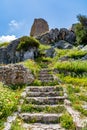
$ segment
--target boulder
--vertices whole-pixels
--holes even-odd
[[[25,84],[29,84],[33,82],[34,81],[34,77],[31,72],[31,71],[24,67],[23,65],[19,64],[8,64],[10,65],[0,66],[0,82],[2,82],[7,85],[16,85]]]
[[[59,31],[56,27],[55,29],[51,29],[50,31],[45,33],[46,34],[42,34],[41,36],[36,37],[41,43],[46,44],[50,44],[55,42],[58,41],[59,37]]]
[[[22,49],[18,51],[17,49],[19,42],[20,44],[20,39],[20,38],[13,41],[5,48],[0,48],[0,63],[3,64],[15,63],[26,60],[27,59],[36,59],[34,58],[38,56],[38,48],[36,46],[28,47],[26,51]]]
[[[74,44],[76,39],[76,36],[74,32],[70,31],[69,31],[68,35],[66,35],[64,39],[66,40],[64,41],[70,42],[68,43]]]
[[[44,19],[40,18],[38,19],[34,19],[34,22],[31,28],[30,35],[31,36],[35,37],[40,35],[48,31],[49,31],[49,27],[48,24]]]
[[[58,41],[60,42],[56,42],[54,47],[56,47],[60,49],[72,49],[73,47],[74,46],[69,43],[63,40]]]
[[[67,56],[62,56],[64,57],[60,57],[59,60],[60,61],[68,61],[70,58]]]
[[[87,45],[86,45],[80,50],[84,51],[87,51]]]
[[[59,39],[61,40],[65,40],[65,37],[69,34],[69,30],[65,28],[61,28],[59,34]]]
[[[85,56],[80,59],[82,60],[87,60],[87,53]]]
[[[73,31],[69,31],[69,30],[65,28],[61,28],[59,34],[59,38],[60,40],[64,40],[72,44],[74,44],[75,40],[76,40],[76,36],[74,32]]]
[[[51,49],[46,50],[46,54],[44,54],[48,57],[49,57],[53,58],[55,55],[55,49],[53,48],[49,48]]]
[[[54,29],[52,29],[44,34],[41,35],[36,37],[41,43],[46,44],[52,44],[60,40],[64,40],[70,43],[70,44],[74,44],[76,39],[76,36],[74,32],[73,31],[69,31],[69,30],[65,28],[61,28],[60,30],[56,28]]]

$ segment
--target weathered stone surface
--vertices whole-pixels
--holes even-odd
[[[57,60],[64,61],[68,61],[70,58],[68,56],[64,56],[62,57],[61,57]]]
[[[46,33],[41,35],[41,36],[36,37],[41,43],[45,44],[49,44],[54,43],[60,40],[64,40],[70,43],[70,44],[74,44],[75,40],[76,40],[76,36],[74,32],[73,31],[69,31],[69,30],[65,28],[61,28],[60,30],[56,28],[55,29],[51,29],[50,31]]]
[[[20,64],[21,65],[17,64],[14,64],[16,65],[9,64],[11,65],[1,66],[0,67],[0,81],[8,85],[14,84],[12,85],[24,84],[33,82],[34,78],[32,74],[31,75],[31,71],[27,69],[22,65]]]
[[[33,47],[27,48],[27,51],[24,51],[23,49],[19,51],[17,51],[17,47],[20,42],[20,38],[18,39],[17,39],[13,41],[5,48],[0,48],[0,63],[4,64],[15,63],[26,60],[27,59],[35,59],[33,58],[37,57],[38,53],[38,48],[37,47]]]
[[[36,37],[41,43],[46,44],[54,43],[54,42],[58,41],[59,37],[59,31],[56,27],[55,29],[51,29],[50,31],[46,33],[41,35],[41,36]]]
[[[34,22],[31,29],[30,36],[38,36],[48,31],[49,31],[49,27],[48,24],[44,19],[40,18],[38,19],[34,19]]]
[[[48,123],[58,123],[60,118],[61,114],[52,114],[38,113],[32,113],[34,114],[28,113],[23,113],[19,115],[25,122],[30,122],[28,121],[32,122],[30,121],[35,120],[35,122]]]
[[[17,113],[13,113],[13,116],[8,116],[7,120],[8,121],[4,123],[4,127],[5,126],[3,130],[10,130],[11,128],[11,122],[12,124],[13,120],[14,122],[17,117]]]
[[[55,47],[59,48],[60,49],[70,49],[74,47],[69,43],[63,40],[59,40],[61,41],[55,43]]]
[[[87,53],[85,56],[80,59],[82,60],[87,60]]]
[[[54,48],[49,48],[51,49],[46,50],[46,54],[44,54],[48,57],[51,57],[52,58],[56,55],[55,50]]]
[[[33,130],[66,130],[63,128],[61,128],[60,124],[44,124],[38,123],[30,124],[24,123],[23,126],[26,130],[32,129]]]
[[[73,119],[74,124],[75,122],[76,130],[82,130],[85,126],[87,123],[87,117],[85,118],[81,118],[80,112],[79,112],[75,110],[70,106],[67,104],[66,103],[65,107],[68,112],[72,117]]]
[[[84,51],[87,51],[87,45],[86,45],[80,50]]]
[[[69,30],[65,28],[61,28],[59,34],[59,39],[61,40],[65,40],[65,37],[69,34]]]
[[[28,103],[30,103],[40,105],[49,104],[53,105],[54,104],[63,103],[65,101],[63,100],[67,98],[64,96],[58,96],[56,97],[26,97],[27,104]]]
[[[42,86],[41,87],[35,86],[34,86],[30,87],[30,86],[26,88],[26,92],[30,91],[29,92],[31,91],[36,92],[46,92],[59,91],[63,88],[59,87],[53,86],[44,86],[46,87]]]
[[[42,92],[37,92],[39,93],[35,92],[27,92],[27,95],[31,97],[45,97],[49,96],[53,97],[55,96],[59,96],[64,93],[62,91],[58,92],[54,91],[55,92],[44,92],[46,93]]]
[[[74,32],[70,31],[69,31],[68,35],[65,36],[65,41],[70,42],[68,43],[74,44],[76,39],[76,36]]]

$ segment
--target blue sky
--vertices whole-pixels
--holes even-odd
[[[55,27],[60,28],[64,27],[69,28],[73,23],[77,22],[77,20],[76,16],[79,14],[87,15],[87,0],[0,0],[0,41],[2,40],[3,42],[6,37],[8,38],[6,39],[12,38],[13,36],[13,40],[15,37],[19,37],[25,35],[29,35],[30,29],[32,25],[34,18],[43,18],[48,22],[50,29]]]

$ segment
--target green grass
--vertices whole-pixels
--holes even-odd
[[[73,120],[71,116],[70,116],[67,112],[63,114],[60,120],[61,126],[65,128],[67,130],[75,130],[75,123],[74,125]]]
[[[65,76],[66,77],[62,77],[62,80],[66,83],[80,86],[87,86],[87,77],[83,78],[84,77],[77,77]]]
[[[84,93],[84,91],[82,94],[82,89],[81,91],[82,87],[81,89],[80,86],[75,87],[77,86],[68,85],[67,87],[68,97],[69,99],[72,103],[73,108],[77,110],[83,115],[87,117],[87,110],[85,110],[82,106],[84,101],[86,101],[87,103],[87,97]],[[84,90],[86,91],[84,87],[83,87],[83,91]],[[78,93],[78,94],[77,95],[77,93]]]
[[[60,113],[64,111],[65,110],[64,106],[53,106],[55,107],[50,106],[42,107],[36,106],[32,104],[23,104],[21,109],[23,113],[24,112],[28,112],[33,113],[34,112],[38,113],[38,112],[51,113]]]
[[[11,128],[11,130],[24,130],[26,129],[21,126],[22,125],[22,121],[20,119],[16,119],[16,121],[12,123]],[[30,129],[29,128],[29,130],[30,130]]]
[[[39,48],[40,52],[42,52],[52,47],[49,45],[40,44]]]
[[[79,49],[73,49],[75,50],[71,50],[68,54],[68,57],[72,58],[77,59],[84,57],[87,53],[87,51],[77,50]]]
[[[24,36],[20,38],[20,43],[18,45],[17,49],[18,51],[23,49],[23,50],[27,51],[30,47],[34,47],[38,48],[40,44],[40,42],[33,37]]]
[[[54,68],[58,69],[59,70],[66,70],[66,71],[78,73],[87,72],[87,62],[85,61],[66,61],[62,62],[59,62],[55,63]]]
[[[4,43],[0,43],[0,47],[7,47],[9,44],[9,42],[2,42]]]
[[[23,62],[21,62],[24,66],[31,70],[32,73],[36,76],[41,67],[40,66],[38,63],[33,60],[29,59],[30,60],[27,60]]]
[[[12,113],[13,112],[17,110],[17,107],[18,101],[20,97],[20,91],[18,90],[14,91],[11,89],[7,87],[9,86],[3,86],[2,82],[1,84],[0,82],[0,129],[2,129],[4,120],[8,117],[7,116],[11,115]]]

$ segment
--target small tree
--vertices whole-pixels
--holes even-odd
[[[87,43],[87,17],[83,15],[78,15],[77,18],[79,22],[80,23],[77,23],[75,27],[76,39],[77,43],[80,44],[86,45]]]
[[[77,17],[78,21],[83,25],[81,26],[87,27],[87,16],[83,15],[79,14],[81,15],[77,15]]]

